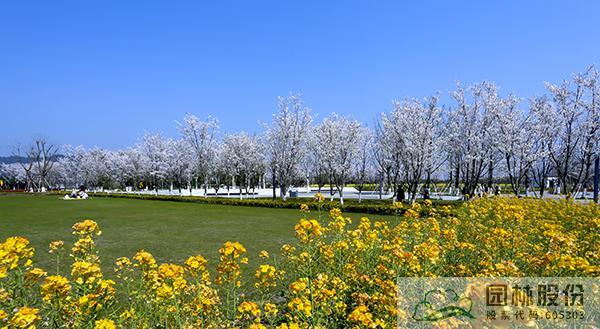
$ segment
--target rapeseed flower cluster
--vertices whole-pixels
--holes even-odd
[[[467,276],[472,277],[506,276],[599,276],[600,269],[600,207],[567,201],[506,198],[473,199],[457,208],[446,206],[437,207],[428,202],[412,205],[398,204],[393,205],[404,214],[391,220],[374,220],[364,217],[354,222],[337,208],[323,213],[320,207],[311,213],[307,207],[300,208],[302,217],[294,227],[296,242],[283,245],[279,252],[262,250],[258,255],[259,264],[248,266],[247,249],[238,242],[225,242],[218,251],[220,256],[217,264],[211,264],[201,255],[190,256],[181,263],[159,262],[149,251],[141,250],[131,257],[119,257],[114,263],[115,281],[105,278],[94,238],[101,232],[98,224],[90,219],[72,225],[76,239],[67,249],[63,241],[51,242],[49,252],[57,257],[56,273],[49,273],[33,265],[34,250],[25,237],[10,237],[0,244],[0,328],[34,328],[38,327],[95,328],[391,328],[403,323],[408,313],[398,308],[397,277]],[[64,249],[70,250],[70,272],[60,274],[59,257]],[[440,327],[462,328],[466,323],[453,319]],[[316,196],[317,202],[323,202],[322,196]]]

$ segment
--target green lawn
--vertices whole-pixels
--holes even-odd
[[[293,227],[300,217],[298,210],[232,206],[110,198],[93,198],[81,201],[65,201],[54,195],[41,195],[7,194],[0,193],[0,242],[10,236],[20,235],[28,238],[36,249],[36,261],[45,269],[53,268],[52,258],[47,253],[48,242],[63,239],[69,247],[76,239],[71,233],[72,223],[88,218],[98,221],[103,233],[96,239],[105,272],[111,267],[117,257],[124,256],[132,257],[140,248],[150,252],[161,262],[182,262],[190,255],[203,254],[214,268],[218,258],[218,249],[226,240],[239,241],[247,248],[250,261],[256,265],[257,253],[263,249],[276,253],[282,244],[292,241],[294,236]],[[364,215],[358,214],[347,214],[355,220]],[[384,218],[379,215],[370,215],[371,218]],[[317,216],[317,212],[313,211],[310,215]]]

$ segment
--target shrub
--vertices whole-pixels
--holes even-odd
[[[346,200],[342,206],[338,201],[326,202],[317,202],[313,199],[301,198],[290,198],[285,201],[278,199],[252,198],[245,199],[210,197],[188,196],[174,196],[158,195],[136,194],[112,193],[101,192],[91,194],[92,196],[97,197],[122,198],[160,201],[187,202],[209,204],[273,208],[299,209],[302,204],[307,205],[310,209],[315,210],[319,207],[324,210],[334,209],[335,208],[342,209],[344,212],[389,215],[403,214],[408,206],[399,207],[399,204],[393,204],[388,200],[366,200],[360,203],[353,200]],[[421,200],[420,204],[431,202],[434,207],[451,206],[453,209],[462,203],[462,201],[428,200],[430,201]]]

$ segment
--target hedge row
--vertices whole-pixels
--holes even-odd
[[[136,194],[112,193],[101,192],[89,194],[94,197],[124,198],[131,199],[197,203],[208,204],[257,207],[299,209],[301,204],[307,204],[312,211],[318,209],[319,204],[314,200],[306,198],[291,198],[285,201],[278,199],[253,198],[246,199],[192,196],[172,196],[158,195]],[[389,201],[384,203],[380,200],[367,200],[360,203],[354,200],[344,201],[343,207],[338,201],[326,201],[320,204],[322,210],[328,210],[334,208],[339,208],[345,212],[387,215],[403,214],[407,207],[404,207],[398,211]],[[434,207],[439,207],[445,205],[456,206],[462,203],[455,201],[432,200]]]

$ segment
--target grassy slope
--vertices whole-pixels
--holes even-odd
[[[0,242],[9,236],[20,235],[27,237],[36,249],[36,261],[45,269],[53,268],[51,257],[47,253],[47,246],[50,241],[61,239],[71,246],[75,239],[71,234],[71,226],[74,222],[88,218],[97,220],[103,232],[97,241],[105,271],[114,263],[114,259],[121,256],[131,256],[139,249],[150,251],[160,261],[182,262],[190,255],[199,253],[205,256],[214,267],[218,254],[217,249],[227,240],[238,241],[245,245],[249,253],[250,260],[256,260],[257,253],[263,249],[276,252],[282,244],[293,240],[293,227],[300,217],[299,211],[291,209],[276,209],[138,200],[103,198],[94,198],[83,201],[62,201],[59,196],[44,196],[0,194]],[[350,217],[359,218],[361,214],[349,214]],[[383,218],[378,215],[370,218]],[[311,215],[318,216],[314,210]]]

